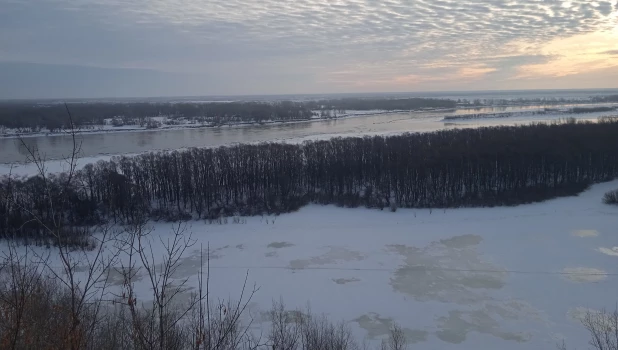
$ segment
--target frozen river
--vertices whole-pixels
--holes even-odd
[[[78,136],[81,147],[80,157],[93,157],[105,155],[132,154],[155,150],[169,150],[193,147],[207,147],[241,143],[247,143],[271,141],[286,141],[321,138],[328,138],[334,136],[384,134],[394,133],[432,131],[450,128],[524,124],[533,121],[546,121],[573,116],[583,119],[596,120],[597,117],[609,113],[592,113],[580,115],[518,115],[507,118],[489,118],[445,122],[443,117],[473,113],[497,113],[519,111],[523,108],[501,108],[463,109],[450,112],[413,112],[359,116],[329,120],[319,120],[307,122],[239,126],[213,127],[186,129],[122,132],[107,132],[83,134]],[[38,149],[47,160],[59,159],[70,154],[73,145],[71,137],[67,135],[25,137],[23,142]],[[19,139],[13,138],[0,138],[0,164],[23,162],[27,156],[27,152]],[[533,106],[525,109],[539,109]]]

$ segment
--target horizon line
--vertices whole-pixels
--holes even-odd
[[[0,98],[0,103],[15,102],[40,101],[76,101],[99,100],[132,100],[141,99],[145,100],[150,99],[179,99],[202,98],[222,98],[257,97],[266,98],[271,97],[300,96],[351,95],[359,95],[372,96],[385,95],[424,94],[434,95],[437,94],[470,94],[493,93],[511,93],[534,92],[580,92],[595,91],[599,92],[608,91],[614,91],[618,92],[618,87],[613,88],[589,88],[549,89],[525,89],[503,90],[498,89],[492,90],[452,90],[414,91],[367,92],[334,92],[312,93],[252,94],[190,95],[149,96],[117,97],[112,96],[104,97],[43,97],[21,98]]]

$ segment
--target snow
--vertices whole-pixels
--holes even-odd
[[[25,163],[0,164],[0,178],[4,175],[10,175],[14,177],[26,177],[40,174],[40,171],[36,164],[32,162],[23,162]],[[71,167],[68,159],[62,159],[58,160],[48,160],[43,162],[46,174],[51,174],[69,171]],[[101,160],[109,160],[115,155],[97,155],[99,156],[77,158],[75,162],[75,169],[78,170],[91,163],[95,163]],[[126,156],[130,156],[130,154],[125,154]]]
[[[93,135],[114,132],[145,132],[163,130],[178,130],[192,128],[213,127],[212,125],[206,124],[192,123],[183,119],[177,121],[177,124],[171,125],[166,125],[162,124],[156,128],[149,128],[145,126],[135,125],[128,125],[112,126],[111,119],[102,125],[96,125],[89,127],[79,128],[75,129],[75,135],[89,134]],[[0,137],[7,138],[37,137],[69,135],[71,131],[65,130],[51,132],[43,127],[39,132],[20,132],[19,130],[10,128],[2,128],[0,131]],[[164,117],[151,117],[152,120],[161,123],[168,119]]]
[[[293,213],[276,216],[244,218],[235,224],[231,217],[227,223],[190,222],[190,230],[197,242],[185,256],[176,278],[190,277],[189,284],[195,287],[200,268],[199,247],[211,246],[211,290],[213,297],[236,299],[248,270],[250,286],[255,282],[260,288],[250,304],[249,313],[254,319],[253,328],[257,333],[269,326],[262,314],[270,308],[273,299],[283,298],[288,309],[305,308],[308,303],[314,313],[325,313],[334,321],[345,320],[359,339],[366,337],[377,343],[394,320],[400,324],[415,347],[431,349],[551,349],[564,339],[569,348],[587,348],[588,334],[579,321],[584,311],[615,307],[618,286],[618,239],[616,228],[618,209],[601,203],[604,192],[618,188],[618,181],[595,185],[578,196],[558,199],[536,204],[513,207],[420,210],[400,209],[395,212],[358,208],[353,209],[312,205]],[[170,236],[171,223],[150,223],[156,259],[162,256],[159,237],[164,241]],[[144,278],[136,283],[140,301],[148,298],[148,285]]]

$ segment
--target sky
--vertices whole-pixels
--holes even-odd
[[[0,98],[38,98],[277,94],[432,91],[618,88],[618,1],[560,0],[201,0],[0,0]]]

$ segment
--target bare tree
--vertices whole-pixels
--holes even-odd
[[[281,298],[278,302],[274,301],[270,312],[271,330],[268,339],[273,350],[296,350],[300,342],[300,328],[298,325],[300,313],[293,313],[286,311],[284,302]]]
[[[301,338],[301,350],[356,350],[360,347],[353,338],[350,330],[346,324],[342,322],[336,324],[329,321],[325,315],[313,315],[309,307],[303,312],[299,312],[299,323]]]
[[[590,334],[591,338],[589,343],[594,349],[601,350],[618,350],[618,307],[612,313],[602,309],[600,312],[588,311],[585,315],[582,321],[583,324]]]
[[[178,295],[187,291],[186,285],[188,278],[183,279],[180,283],[174,283],[173,279],[185,251],[195,243],[190,236],[185,236],[186,226],[179,225],[174,227],[171,239],[167,241],[161,241],[164,250],[162,263],[156,264],[155,254],[150,237],[151,229],[146,230],[145,221],[137,221],[126,230],[126,236],[121,242],[121,250],[126,256],[127,263],[122,262],[119,272],[123,275],[124,280],[123,291],[121,302],[129,308],[135,333],[135,338],[141,349],[179,349],[185,346],[178,339],[183,338],[177,333],[182,331],[178,326],[179,322],[194,305],[189,306],[186,312],[174,312],[172,305]],[[140,306],[137,302],[137,297],[134,286],[136,276],[144,273],[151,287],[153,297],[150,307]]]
[[[593,349],[598,350],[618,350],[618,307],[617,307],[611,312],[604,309],[600,311],[592,310],[588,310],[580,320],[589,333],[590,337],[589,342]],[[568,350],[568,348],[565,341],[563,339],[562,343],[557,344],[557,349],[562,350]]]
[[[59,192],[54,192],[48,174],[44,158],[35,147],[31,147],[20,139],[23,146],[29,154],[28,159],[38,168],[38,176],[42,179],[44,195],[49,203],[50,220],[44,220],[27,208],[21,208],[31,216],[28,222],[34,222],[41,226],[47,240],[51,240],[55,244],[57,256],[52,260],[50,253],[42,253],[35,248],[30,247],[26,248],[34,258],[33,262],[19,260],[13,250],[9,249],[9,254],[6,258],[8,266],[19,267],[26,272],[12,271],[12,276],[29,276],[34,279],[43,276],[51,276],[64,288],[68,291],[68,319],[63,329],[56,335],[64,340],[63,347],[70,349],[79,349],[87,347],[93,340],[93,336],[102,302],[106,299],[109,272],[118,255],[106,250],[113,240],[114,231],[110,225],[102,225],[95,230],[95,234],[89,234],[89,230],[72,227],[66,219],[66,205],[68,201],[67,195],[74,185],[74,176],[81,147],[77,139],[72,116],[67,106],[65,105],[69,118],[69,132],[72,138],[72,150],[70,155],[64,159],[70,169],[63,176]],[[37,285],[33,279],[17,285],[16,290],[26,296],[30,288]],[[75,245],[71,238],[77,231],[90,239],[90,244]],[[44,271],[27,268],[28,265],[45,267]],[[90,251],[93,246],[96,247],[94,252]]]
[[[383,340],[381,346],[381,350],[402,350],[407,349],[407,340],[404,333],[402,328],[396,323],[391,326],[388,339]]]
[[[25,333],[24,326],[29,300],[35,291],[35,288],[39,286],[41,277],[40,264],[29,264],[29,255],[26,253],[22,255],[18,253],[14,242],[9,242],[0,262],[0,310],[2,310],[0,321],[0,333],[3,337],[0,340],[0,347],[4,348],[15,349],[20,345],[21,337]]]
[[[209,297],[209,255],[207,259],[207,274],[205,287],[203,281],[203,254],[200,248],[200,274],[198,278],[198,292],[191,295],[188,302],[184,305],[177,300],[184,294],[189,294],[188,278],[177,279],[176,274],[186,250],[194,246],[195,242],[184,224],[175,225],[169,238],[165,240],[159,237],[159,242],[162,248],[161,262],[157,263],[152,242],[152,229],[146,228],[145,221],[139,221],[130,226],[121,242],[123,257],[119,271],[124,276],[123,291],[119,299],[131,312],[133,337],[138,349],[237,349],[241,347],[256,348],[259,342],[252,338],[249,332],[249,325],[240,326],[241,318],[258,287],[254,287],[246,297],[247,275],[237,303],[221,301],[212,304]],[[135,289],[135,282],[138,275],[146,279],[152,292],[152,301],[139,303]]]

